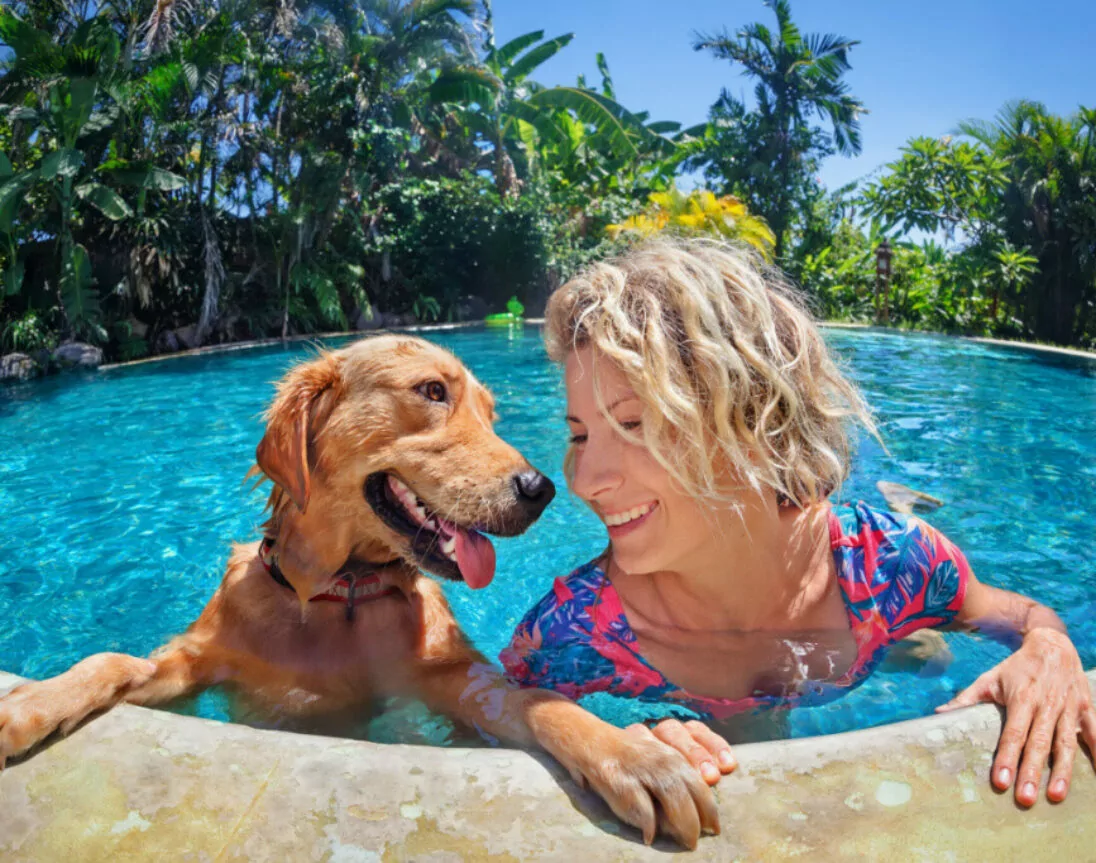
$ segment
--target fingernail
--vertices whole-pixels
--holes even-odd
[[[1010,782],[1011,774],[1009,768],[1001,768],[998,773],[998,784],[1002,787],[1007,787]]]
[[[1035,784],[1031,782],[1028,782],[1023,785],[1022,792],[1022,796],[1029,799],[1034,799],[1037,794],[1037,790]]]
[[[712,782],[717,781],[720,777],[720,773],[715,764],[711,762],[706,761],[701,764],[701,772],[705,780]]]
[[[730,750],[723,750],[718,754],[719,761],[721,766],[728,769],[733,769],[737,763]]]
[[[1061,795],[1065,793],[1066,789],[1066,782],[1064,779],[1060,779],[1053,785],[1053,790],[1056,795]]]

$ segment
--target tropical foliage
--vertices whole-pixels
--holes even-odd
[[[1020,101],[1005,106],[993,122],[968,121],[958,126],[959,139],[913,139],[885,176],[865,191],[864,202],[868,212],[889,226],[941,233],[958,244],[956,265],[963,269],[971,291],[981,296],[983,308],[976,319],[979,329],[1063,344],[1091,343],[1096,332],[1096,110],[1083,108],[1073,117],[1052,116],[1042,104]]]
[[[799,31],[788,0],[767,1],[776,25],[754,23],[695,38],[693,48],[711,53],[754,84],[750,104],[717,88],[708,123],[688,129],[621,104],[606,57],[596,54],[598,82],[542,85],[544,63],[571,46],[572,36],[536,30],[497,45],[490,0],[156,0],[79,4],[19,0],[0,9],[0,350],[40,351],[72,338],[95,342],[116,359],[241,338],[287,335],[411,320],[454,319],[500,309],[515,294],[535,315],[551,290],[582,264],[656,230],[707,232],[751,244],[789,270],[830,318],[875,320],[875,248],[886,237],[895,249],[886,303],[890,324],[1080,344],[1096,343],[1096,111],[1061,118],[1028,101],[1008,105],[994,121],[962,123],[950,139],[916,138],[873,182],[828,193],[817,177],[823,159],[859,153],[862,106],[844,80],[856,40]],[[698,172],[705,188],[688,188]]]
[[[747,199],[772,227],[776,240],[776,255],[783,257],[795,219],[796,206],[809,201],[818,160],[836,151],[848,156],[861,152],[859,117],[866,110],[841,78],[850,68],[848,54],[858,42],[831,34],[802,34],[792,19],[788,0],[765,0],[776,16],[776,31],[760,23],[751,23],[732,36],[729,32],[697,36],[694,47],[736,65],[755,82],[756,107],[750,110],[725,89],[712,109],[706,144],[692,165],[704,168],[709,180],[721,180],[723,190]],[[812,115],[828,122],[828,132],[811,124]]]

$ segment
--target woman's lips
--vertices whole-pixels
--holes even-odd
[[[646,513],[623,524],[615,525],[606,525],[609,535],[611,539],[619,539],[632,533],[644,524],[658,508],[657,502],[650,506],[650,508]]]

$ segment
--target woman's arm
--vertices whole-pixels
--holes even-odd
[[[1015,648],[1025,636],[1039,628],[1047,628],[1066,635],[1067,631],[1065,625],[1053,610],[1029,598],[982,583],[971,573],[968,577],[967,591],[964,603],[953,622],[953,626],[970,631],[981,631]]]
[[[1036,802],[1042,773],[1051,753],[1054,761],[1046,795],[1053,802],[1063,801],[1068,793],[1079,734],[1096,759],[1096,711],[1081,661],[1061,619],[1052,610],[1024,596],[981,583],[970,574],[964,602],[953,622],[953,626],[984,633],[1018,647],[1014,654],[984,674],[937,711],[944,711],[988,701],[1006,707],[1006,718],[990,779],[999,790],[1006,790],[1015,782],[1015,798],[1020,805],[1031,806]]]

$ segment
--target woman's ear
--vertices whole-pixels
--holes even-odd
[[[301,513],[306,512],[311,492],[311,474],[310,445],[342,396],[342,382],[339,359],[333,353],[324,353],[317,359],[293,368],[279,385],[276,396],[266,415],[267,429],[256,450],[256,461],[261,471],[286,492]]]

